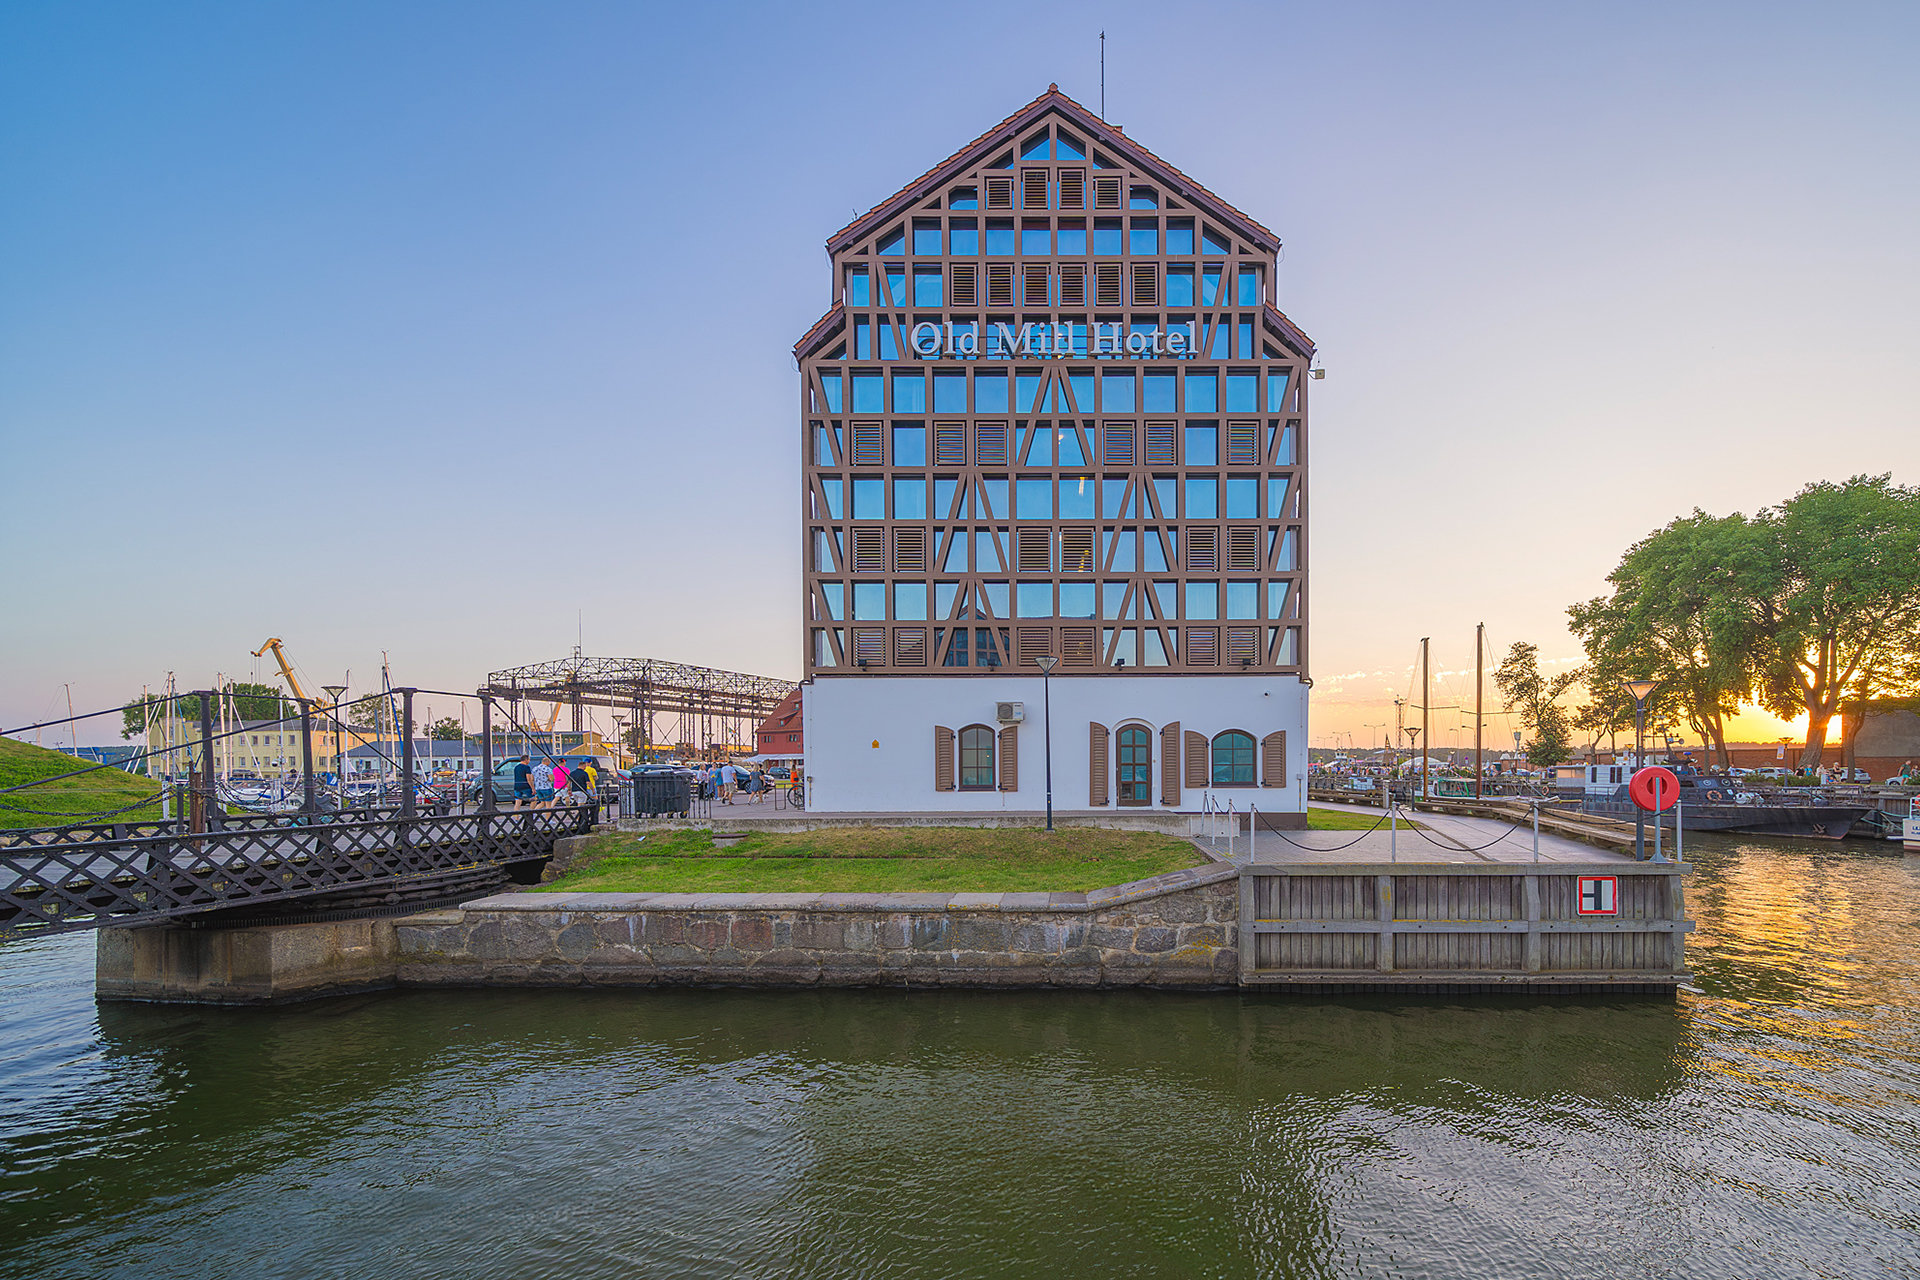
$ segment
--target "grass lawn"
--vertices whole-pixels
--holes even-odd
[[[1362,831],[1367,830],[1382,822],[1386,815],[1384,810],[1368,813],[1356,813],[1310,806],[1308,813],[1308,829],[1328,831]],[[1399,824],[1404,827],[1418,826],[1403,817]]]
[[[134,821],[159,817],[158,789],[148,779],[109,768],[62,781],[0,796],[0,828],[49,827],[84,821],[93,815],[123,807],[143,798],[153,798],[149,805],[105,820]],[[90,762],[12,739],[0,738],[0,789],[85,768]]]
[[[584,850],[564,877],[542,888],[548,891],[671,892],[1085,891],[1200,864],[1204,859],[1189,842],[1165,834],[1062,827],[1051,834],[1032,828],[860,828],[756,834],[716,847],[708,830],[603,835]]]

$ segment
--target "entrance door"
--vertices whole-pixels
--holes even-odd
[[[1121,729],[1119,736],[1118,775],[1118,804],[1125,806],[1142,806],[1151,804],[1152,786],[1152,736],[1149,730],[1135,726]]]

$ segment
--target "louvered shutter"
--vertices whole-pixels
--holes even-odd
[[[1136,263],[1133,270],[1133,305],[1138,306],[1157,306],[1159,297],[1159,268],[1152,264]]]
[[[1017,629],[1018,649],[1018,663],[1022,666],[1037,666],[1037,658],[1053,653],[1051,628],[1039,627],[1022,627]]]
[[[966,427],[964,422],[950,421],[941,421],[934,424],[934,465],[941,467],[959,467],[965,465],[966,451]],[[936,512],[938,518],[947,518],[947,511]]]
[[[1100,262],[1095,264],[1096,295],[1095,304],[1101,307],[1118,307],[1123,305],[1122,292],[1122,267],[1118,262]]]
[[[986,179],[987,201],[987,209],[1012,209],[1013,179],[1009,176],[990,176]]]
[[[897,573],[927,573],[926,528],[918,526],[896,526],[893,531],[894,568]]]
[[[1135,440],[1134,423],[1109,421],[1104,423],[1102,429],[1101,462],[1104,467],[1132,467],[1135,462]]]
[[[1252,526],[1234,526],[1227,529],[1226,569],[1232,572],[1259,572],[1261,567],[1260,529]]]
[[[1089,804],[1094,807],[1106,806],[1109,802],[1108,782],[1109,774],[1108,754],[1109,750],[1109,730],[1099,723],[1089,722]]]
[[[1262,786],[1285,788],[1288,784],[1286,754],[1286,731],[1274,731],[1262,738],[1261,752]]]
[[[876,527],[856,527],[853,531],[852,571],[856,573],[884,573],[885,569],[883,529]]]
[[[998,790],[1009,792],[1018,790],[1018,744],[1017,725],[1007,725],[1000,730],[998,737]]]
[[[1023,280],[1024,304],[1029,307],[1047,307],[1051,305],[1049,285],[1050,268],[1046,263],[1029,263],[1024,265]]]
[[[1226,630],[1226,657],[1229,666],[1245,668],[1256,664],[1260,657],[1260,628],[1256,626],[1228,626]]]
[[[853,437],[853,461],[855,465],[882,465],[884,461],[884,437],[883,424],[876,421],[855,421],[851,424]]]
[[[1260,462],[1259,435],[1260,424],[1256,421],[1229,421],[1227,425],[1226,448],[1226,465],[1256,465]]]
[[[1021,184],[1022,208],[1028,210],[1044,210],[1048,208],[1048,170],[1044,168],[1029,168],[1021,170]]]
[[[1201,789],[1208,787],[1210,782],[1209,765],[1209,743],[1205,736],[1196,732],[1189,731],[1184,734],[1184,782],[1187,787]]]
[[[1186,565],[1189,570],[1200,572],[1214,572],[1218,570],[1218,530],[1210,526],[1188,526],[1185,535],[1187,544]]]
[[[934,763],[934,787],[936,791],[955,791],[955,755],[954,730],[944,726],[935,726]]]
[[[986,306],[994,308],[1011,308],[1014,304],[1013,263],[989,262],[987,266],[987,293]]]
[[[1171,466],[1175,464],[1175,423],[1162,421],[1145,423],[1144,462],[1150,466]]]
[[[1006,467],[1008,459],[1007,436],[1007,423],[1003,421],[978,421],[975,425],[975,464],[982,467]],[[1007,513],[993,513],[1003,519]]]
[[[1060,306],[1065,307],[1081,307],[1086,305],[1085,264],[1071,263],[1060,266]]]
[[[971,308],[977,306],[977,269],[974,263],[954,263],[949,266],[951,285],[951,305],[956,308]]]
[[[1089,626],[1069,626],[1061,628],[1061,665],[1075,667],[1093,667],[1096,662],[1096,628]]]
[[[1186,630],[1186,664],[1196,666],[1213,666],[1218,664],[1219,628],[1211,626],[1188,626]]]
[[[1160,730],[1161,744],[1160,772],[1162,786],[1161,803],[1176,807],[1181,801],[1180,737],[1181,733],[1181,722],[1172,722]]]
[[[854,659],[856,663],[864,662],[870,665],[882,665],[885,661],[885,650],[886,632],[884,628],[855,628],[853,632],[854,650]]]
[[[894,633],[894,666],[926,666],[927,629],[923,627],[897,628]]]
[[[1094,541],[1094,529],[1089,526],[1078,526],[1060,529],[1060,573],[1091,573],[1094,569],[1093,545]]]
[[[1062,209],[1081,209],[1085,207],[1085,193],[1086,171],[1080,168],[1061,168],[1058,173],[1059,204]]]
[[[1095,208],[1100,209],[1121,209],[1121,179],[1116,176],[1101,177],[1097,175],[1093,180],[1095,196]]]
[[[1016,527],[1016,558],[1017,572],[1024,574],[1047,574],[1052,572],[1052,531],[1047,528]]]

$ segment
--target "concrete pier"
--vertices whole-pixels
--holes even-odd
[[[236,1004],[269,1003],[392,986],[395,980],[396,932],[391,918],[221,929],[172,924],[102,929],[96,935],[96,993],[100,998],[185,1003]]]

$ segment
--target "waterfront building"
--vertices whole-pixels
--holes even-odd
[[[776,707],[758,727],[755,737],[755,749],[759,756],[778,759],[797,760],[803,757],[804,733],[802,715],[802,690],[797,686]]]
[[[805,733],[812,804],[847,811],[1038,809],[1045,802],[1045,703],[1050,699],[1055,807],[1197,809],[1209,799],[1304,815],[1307,668],[1306,387],[1312,342],[1276,305],[1277,235],[1053,87],[830,237],[832,305],[795,347],[802,380]]]

